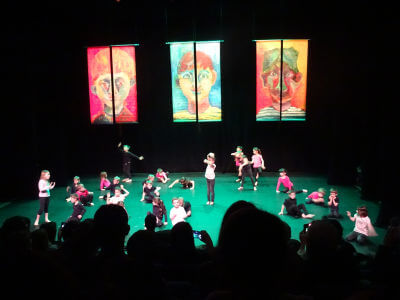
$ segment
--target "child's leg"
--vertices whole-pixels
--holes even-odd
[[[359,234],[357,232],[353,231],[351,233],[346,236],[345,240],[348,241],[352,241],[356,239],[357,239],[357,238]]]
[[[209,204],[210,200],[211,192],[211,184],[209,179],[206,179],[207,187],[207,200],[208,200],[207,204]]]
[[[210,180],[210,185],[211,199],[211,203],[214,203],[215,195],[214,189],[215,187],[215,179],[211,179],[213,180]]]
[[[358,234],[357,238],[356,239],[357,243],[361,244],[365,244],[366,240],[367,240],[367,236],[363,234]]]

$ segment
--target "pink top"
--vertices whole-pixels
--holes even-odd
[[[214,179],[215,179],[215,171],[214,173],[216,166],[215,164],[208,164],[206,169],[205,176],[206,178],[211,180]]]
[[[156,177],[160,179],[165,178],[166,174],[164,171],[160,173],[158,172],[156,173]]]
[[[375,236],[377,235],[376,232],[371,223],[371,221],[369,217],[361,217],[356,214],[354,215],[355,219],[355,226],[354,231],[365,235],[368,236]]]
[[[49,183],[48,180],[42,179],[40,179],[38,185],[39,193],[39,197],[49,197],[50,195]]]
[[[110,182],[107,178],[101,178],[100,185],[100,189],[102,190],[109,186],[110,186],[111,183]]]
[[[262,155],[258,154],[256,154],[252,156],[253,166],[253,168],[258,168],[262,166]]]
[[[276,190],[279,190],[279,187],[281,183],[282,183],[284,187],[288,188],[290,190],[292,188],[293,184],[290,180],[288,176],[284,176],[286,177],[279,177],[277,185]]]
[[[308,194],[307,198],[312,199],[318,199],[319,197],[318,192],[316,191],[314,192],[312,192],[309,196]]]
[[[83,195],[84,198],[85,196],[86,198],[89,194],[88,190],[83,190],[85,191],[77,191],[76,194],[78,195],[79,201]]]

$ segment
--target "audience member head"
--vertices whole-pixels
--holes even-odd
[[[57,224],[54,222],[47,222],[40,225],[40,229],[42,229],[46,231],[48,238],[49,242],[51,243],[55,243],[56,236],[57,232]]]
[[[195,250],[195,246],[194,241],[193,232],[192,228],[190,224],[186,222],[180,222],[176,224],[172,227],[171,234],[171,244],[174,249],[179,252],[183,254],[185,253],[189,253]]]
[[[254,204],[244,200],[239,200],[230,205],[230,206],[226,211],[223,218],[221,225],[221,231],[227,219],[235,212],[243,208],[255,208]]]
[[[340,230],[337,229],[337,225],[333,224],[330,220],[314,220],[308,228],[306,240],[307,254],[310,259],[321,259],[334,256],[337,251],[339,244],[341,241],[342,237],[340,234]]]
[[[129,233],[130,227],[128,224],[128,216],[126,210],[122,207],[118,205],[109,204],[111,205],[102,205],[96,212],[94,218],[94,230],[98,241],[100,246],[104,252],[119,252],[123,251],[125,236]]]
[[[233,213],[226,221],[220,232],[217,254],[218,262],[222,272],[220,277],[222,280],[222,285],[226,288],[238,294],[239,298],[245,296],[241,293],[251,293],[250,298],[262,292],[265,297],[279,290],[279,284],[282,279],[282,265],[285,261],[288,239],[286,226],[279,218],[269,213],[253,207],[248,207],[240,209]],[[266,271],[261,277],[259,273],[262,270]],[[269,278],[265,278],[265,274],[269,274]]]
[[[148,214],[145,218],[145,225],[146,229],[152,232],[156,231],[155,230],[156,224],[156,216],[152,214]]]
[[[9,254],[16,255],[20,255],[25,254],[30,251],[31,247],[30,225],[30,221],[28,218],[21,216],[15,216],[9,218],[5,220],[0,230],[0,251],[4,251]]]
[[[128,256],[134,259],[141,260],[147,262],[151,261],[156,254],[154,250],[154,242],[152,232],[145,230],[139,230],[132,235],[129,239],[127,243],[127,250]]]

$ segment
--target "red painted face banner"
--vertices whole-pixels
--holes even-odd
[[[306,116],[306,94],[307,74],[308,52],[308,40],[273,40],[269,41],[257,41],[256,46],[256,96],[257,100],[256,111],[256,120],[259,121],[304,121]]]
[[[90,109],[90,118],[92,124],[114,124],[114,118],[116,123],[138,123],[137,104],[136,71],[135,50],[135,46],[106,46],[104,47],[89,47],[87,51],[89,89]]]

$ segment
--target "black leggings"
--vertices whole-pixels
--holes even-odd
[[[297,218],[302,217],[303,212],[306,216],[308,213],[308,212],[304,204],[299,204],[299,205],[291,207],[288,211],[288,215],[292,216]]]
[[[207,185],[207,196],[208,202],[214,202],[215,194],[214,190],[215,184],[215,179],[207,179],[206,177]]]
[[[127,163],[123,163],[123,173],[125,177],[131,179],[131,163],[129,162],[125,162]]]
[[[255,174],[255,179],[257,182],[257,174],[259,178],[260,174],[261,176],[262,168],[260,167],[256,168],[253,168],[253,174]]]
[[[303,193],[303,190],[295,190],[293,185],[291,190],[293,190],[296,194]],[[285,193],[289,192],[289,188],[285,187],[282,191],[279,192]]]
[[[50,198],[51,197],[39,197],[39,205],[40,205],[39,209],[37,213],[37,215],[41,215],[43,212],[48,213],[48,209]]]
[[[251,167],[247,166],[242,169],[242,177],[241,186],[242,188],[245,181],[246,176],[249,177],[252,182],[253,187],[255,187],[255,183],[252,172]]]

